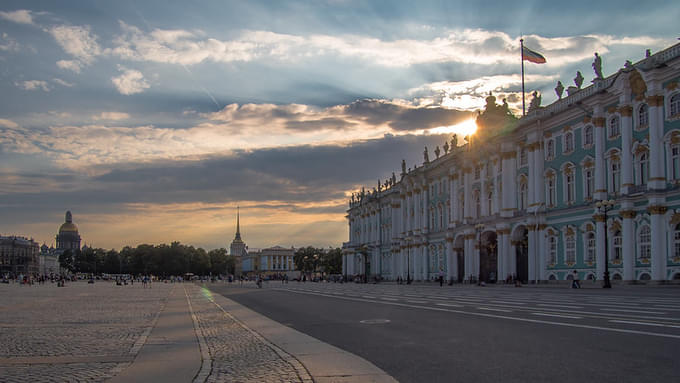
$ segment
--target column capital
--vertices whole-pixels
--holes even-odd
[[[593,215],[593,219],[597,222],[605,222],[605,216],[604,214],[600,214],[598,213]]]
[[[647,97],[647,102],[650,107],[659,107],[663,106],[664,102],[664,96],[662,95],[654,95],[656,96],[651,96]]]
[[[593,117],[593,122],[596,127],[604,127],[605,125],[606,119],[603,117],[595,117],[594,119]]]
[[[623,210],[619,211],[620,216],[625,219],[631,219],[635,217],[636,216],[636,212],[635,211],[631,209],[632,210]]]
[[[647,211],[652,215],[662,215],[666,213],[667,209],[667,207],[662,205],[652,205],[647,207]]]
[[[625,106],[621,106],[618,110],[621,115],[625,117],[631,117],[632,115],[633,110],[632,106],[628,105],[623,105]]]

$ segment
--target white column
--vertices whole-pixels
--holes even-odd
[[[540,204],[545,202],[545,198],[544,187],[545,183],[544,176],[544,150],[542,144],[542,138],[539,137],[539,140],[534,144],[535,149],[534,160],[534,175],[535,175],[533,184],[534,190],[534,195],[535,203]]]
[[[622,232],[622,246],[623,268],[623,279],[627,281],[635,280],[634,270],[635,262],[635,236],[633,223],[633,219],[636,213],[632,210],[622,210],[619,214],[623,217]],[[632,202],[630,207],[632,208]]]
[[[420,189],[416,187],[413,192],[414,210],[414,218],[413,227],[414,225],[413,231],[420,231],[421,225],[421,214],[420,193]]]
[[[474,243],[475,241],[474,236],[466,235],[465,241],[464,260],[465,268],[465,272],[464,279],[467,280],[474,274],[473,264],[474,254],[475,249],[474,248]]]
[[[516,173],[516,154],[514,146],[510,143],[505,143],[501,145],[502,171],[502,200],[501,215],[505,217],[511,217],[514,211],[517,207]]]
[[[422,248],[421,263],[421,279],[425,281],[426,280],[428,280],[429,276],[429,256],[428,258],[429,250],[427,244],[424,244]]]
[[[472,216],[471,212],[473,203],[471,190],[472,188],[471,176],[470,169],[464,169],[464,202],[463,223],[467,222]]]
[[[602,280],[604,278],[605,260],[605,228],[604,215],[598,214],[594,217],[596,221],[596,276],[598,280]]]
[[[537,227],[538,229],[536,235],[537,247],[535,256],[538,257],[538,280],[546,280],[546,274],[547,268],[545,256],[546,252],[546,232],[544,226],[539,224]]]
[[[487,197],[488,189],[486,180],[487,176],[486,166],[482,165],[480,173],[480,194],[481,216],[487,216],[491,214],[488,210]]]
[[[619,110],[621,117],[622,140],[621,161],[621,193],[626,194],[630,193],[630,188],[634,185],[633,176],[633,171],[632,167],[633,163],[633,158],[631,150],[632,146],[632,130],[633,126],[632,115],[632,107],[629,105],[624,105]]]
[[[537,260],[537,242],[536,244],[537,233],[534,225],[528,225],[528,276],[530,282],[534,281],[538,279],[538,267]]]
[[[451,173],[450,172],[449,179],[449,195],[450,211],[449,222],[453,222],[457,219],[458,215],[457,210],[458,210],[457,197],[457,191],[458,177]]]
[[[536,180],[535,165],[535,158],[534,143],[529,144],[527,149],[528,155],[528,174],[527,193],[527,197],[528,205],[530,206],[536,203],[535,195],[534,190],[534,185]]]
[[[498,178],[499,172],[499,167],[500,161],[494,164],[493,170],[494,168],[493,175],[493,194],[494,202],[493,200],[494,210],[490,214],[494,214],[500,211],[502,201],[500,193],[500,187]]]
[[[508,264],[508,273],[512,275],[517,276],[517,267],[516,269],[517,261],[517,251],[516,246],[514,241],[510,241],[509,253]],[[510,235],[507,236],[510,237]]]
[[[666,234],[665,215],[667,208],[662,205],[654,205],[649,207],[651,226],[651,258],[652,280],[658,281],[667,279],[667,247]]]
[[[429,216],[429,193],[430,193],[428,184],[425,182],[423,185],[422,196],[423,200],[422,202],[423,206],[423,210],[422,215],[423,216],[422,229],[423,233],[427,233],[429,230],[430,217]]]
[[[453,278],[457,275],[457,270],[454,269],[455,268],[457,269],[457,262],[454,262],[453,242],[453,238],[447,238],[446,243],[446,276],[447,280],[451,280]],[[454,267],[454,263],[456,264]]]
[[[498,282],[504,280],[506,271],[505,264],[505,252],[503,247],[504,243],[503,239],[505,235],[504,235],[502,230],[497,230],[497,234],[496,238],[497,242],[497,278],[496,276]]]
[[[602,108],[599,106],[594,106],[594,112],[595,118],[593,118],[594,125],[595,141],[595,187],[594,200],[603,200],[607,198],[606,169],[604,154],[605,153],[606,137],[605,118],[601,116],[602,114]]]
[[[665,187],[664,146],[663,142],[664,128],[664,118],[663,109],[664,99],[662,95],[648,97],[647,101],[649,106],[649,147],[650,151],[648,189],[662,189]]]

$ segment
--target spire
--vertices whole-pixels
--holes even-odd
[[[235,240],[241,240],[240,229],[240,219],[239,208],[237,205],[237,226],[236,231]]]

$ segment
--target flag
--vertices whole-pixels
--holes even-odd
[[[536,52],[531,50],[524,46],[522,46],[522,50],[523,60],[525,60],[529,61],[533,63],[541,64],[546,63],[546,59],[540,54]]]

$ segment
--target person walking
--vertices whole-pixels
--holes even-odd
[[[577,271],[578,270],[573,270],[573,274],[572,285],[571,287],[575,289],[577,289],[581,288],[579,279],[579,275]]]

